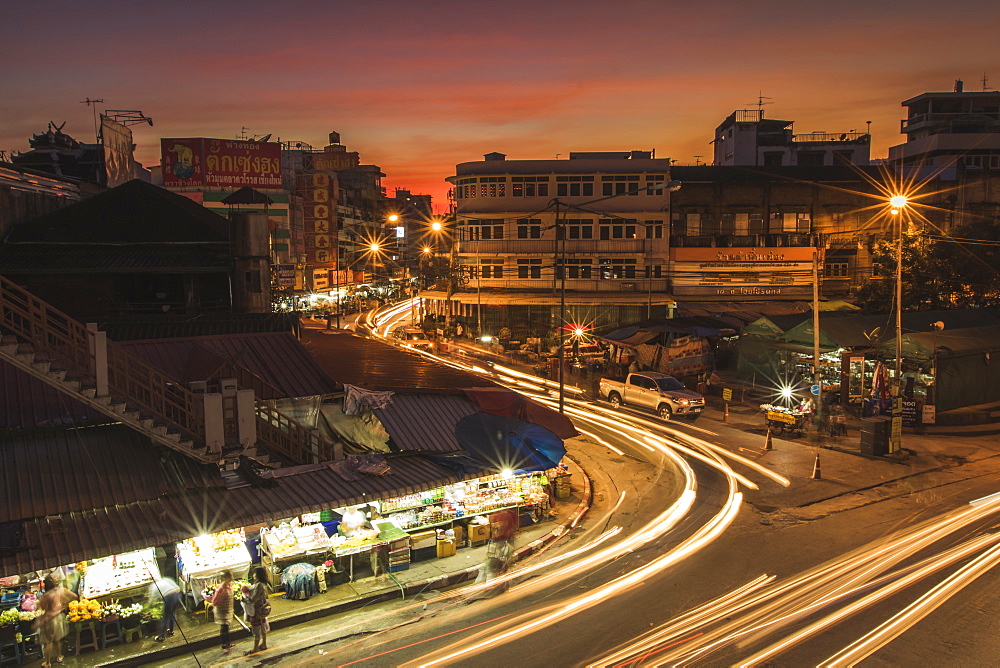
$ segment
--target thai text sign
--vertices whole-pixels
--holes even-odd
[[[775,421],[793,425],[797,423],[796,417],[790,414],[778,411],[773,411],[769,410],[766,414],[766,419],[769,421]]]
[[[203,138],[163,138],[161,142],[161,160],[164,186],[169,187],[189,186],[275,188],[281,188],[281,151],[279,143]]]
[[[811,295],[812,285],[814,247],[735,248],[689,248],[679,247],[670,250],[674,294],[681,295],[760,298],[765,297],[782,298],[791,295]]]
[[[300,192],[303,201],[304,219],[304,232],[307,261],[310,265],[335,268],[338,259],[337,246],[338,241],[337,220],[337,199],[338,183],[335,175],[317,171],[301,174]]]

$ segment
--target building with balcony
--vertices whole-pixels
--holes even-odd
[[[955,165],[970,170],[1000,170],[1000,91],[966,92],[962,80],[957,80],[953,92],[933,92],[923,93],[901,103],[907,110],[906,118],[901,121],[900,132],[906,136],[905,143],[889,148],[889,161],[894,164],[942,167]]]
[[[834,133],[816,132],[795,135],[792,121],[765,118],[763,109],[735,110],[715,129],[713,164],[717,166],[766,166],[770,167],[791,166],[814,167],[850,164],[867,165],[870,161],[870,134],[855,131]]]
[[[435,313],[450,315],[485,334],[509,328],[514,337],[542,336],[566,323],[601,326],[665,316],[674,303],[668,294],[667,267],[667,227],[671,197],[665,185],[670,181],[670,159],[655,158],[651,151],[604,153],[571,153],[568,160],[509,160],[501,153],[487,154],[482,161],[459,164],[449,182],[454,186],[455,220],[453,290],[423,293]]]

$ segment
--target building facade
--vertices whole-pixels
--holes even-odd
[[[889,161],[894,164],[941,167],[957,166],[973,170],[1000,170],[1000,91],[969,92],[964,90],[963,81],[957,80],[953,92],[931,92],[920,94],[901,103],[907,109],[906,118],[901,121],[900,131],[906,138],[905,143],[889,148]]]
[[[508,323],[486,321],[490,328],[502,326],[531,330],[531,335],[569,323],[602,324],[665,315],[673,301],[666,297],[667,282],[670,160],[641,151],[614,153],[570,153],[570,160],[509,160],[501,153],[490,153],[481,161],[458,164],[451,182],[455,195],[455,237],[452,257],[457,267],[457,288],[450,297],[455,311],[471,317],[491,305],[504,307]]]
[[[772,167],[791,166],[814,167],[850,164],[867,165],[870,160],[870,134],[855,131],[834,133],[816,132],[805,134],[794,134],[793,121],[765,118],[762,109],[737,110],[728,116],[715,130],[713,164],[717,166],[765,166]]]

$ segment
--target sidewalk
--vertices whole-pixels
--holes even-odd
[[[487,546],[460,548],[455,556],[439,559],[434,558],[411,563],[410,569],[392,574],[396,581],[387,576],[361,578],[354,582],[331,586],[328,591],[304,601],[285,600],[280,593],[271,595],[272,613],[269,619],[272,629],[279,629],[383,601],[404,597],[409,598],[425,591],[444,588],[475,580],[481,564],[485,561]],[[178,614],[179,627],[176,634],[159,643],[148,637],[133,643],[117,645],[99,651],[86,651],[78,657],[67,651],[63,665],[71,667],[98,666],[139,666],[219,646],[218,626],[206,618],[204,610],[189,612],[181,610]],[[575,466],[571,498],[557,500],[553,507],[555,518],[521,529],[515,538],[515,562],[528,558],[572,529],[590,507],[591,491],[589,478],[580,467]],[[237,648],[232,656],[238,656],[252,645],[252,636],[237,621],[232,628],[232,636]]]

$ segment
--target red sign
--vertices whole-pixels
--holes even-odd
[[[161,158],[164,186],[171,187],[190,186],[276,188],[281,188],[281,151],[279,143],[238,140],[195,138],[162,138],[161,143]]]

